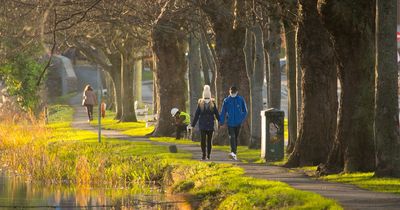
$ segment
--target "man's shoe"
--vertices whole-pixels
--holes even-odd
[[[232,152],[230,154],[229,152],[229,157],[232,159],[234,159],[235,154]]]
[[[206,157],[204,156],[202,156],[201,160],[206,160]]]
[[[235,154],[233,154],[232,158],[234,159],[232,160],[237,160],[237,155]]]
[[[210,160],[210,155],[208,155],[207,158],[207,160]]]

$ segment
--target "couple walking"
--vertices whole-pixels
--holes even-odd
[[[203,91],[203,96],[198,102],[198,106],[195,113],[194,120],[188,127],[190,129],[196,125],[197,121],[199,121],[199,126],[201,134],[201,138],[202,160],[210,159],[210,157],[212,146],[212,137],[214,130],[214,122],[216,118],[221,126],[225,126],[225,122],[227,122],[231,151],[229,155],[232,159],[237,160],[237,151],[238,137],[241,125],[244,121],[247,115],[247,109],[245,101],[243,97],[238,95],[238,89],[234,86],[231,87],[229,91],[230,95],[223,100],[222,108],[219,114],[215,101],[211,96],[210,86],[205,85]]]

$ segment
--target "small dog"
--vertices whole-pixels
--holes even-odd
[[[105,118],[106,108],[106,103],[102,102],[101,105],[101,114],[102,118]]]

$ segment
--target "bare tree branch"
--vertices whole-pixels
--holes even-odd
[[[51,50],[49,59],[46,65],[40,75],[36,84],[36,86],[40,86],[41,81],[45,73],[50,66],[51,62],[52,62],[52,58],[56,45],[56,30],[58,22],[56,21],[57,19],[57,13],[55,9],[54,10],[54,20],[55,18],[53,29],[54,27],[53,34],[53,42]]]
[[[73,18],[78,15],[82,15],[81,14],[83,15],[76,21],[67,26],[59,28],[56,28],[53,30],[60,31],[69,29],[82,22],[83,22],[88,12],[93,9],[96,5],[102,1],[103,0],[96,0],[91,6],[86,9],[86,10],[74,13],[67,18],[65,18],[61,20],[57,21],[57,25],[72,19]],[[54,32],[52,31],[48,31],[50,32],[46,32],[45,34],[49,34]]]

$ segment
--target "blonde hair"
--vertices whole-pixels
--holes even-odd
[[[85,92],[88,91],[88,90],[93,91],[92,87],[90,85],[86,85],[84,89]]]
[[[205,106],[205,102],[204,99],[199,99],[198,101],[198,105],[203,112]],[[215,104],[215,100],[212,98],[211,97],[209,104],[209,106],[210,110],[214,109]]]

